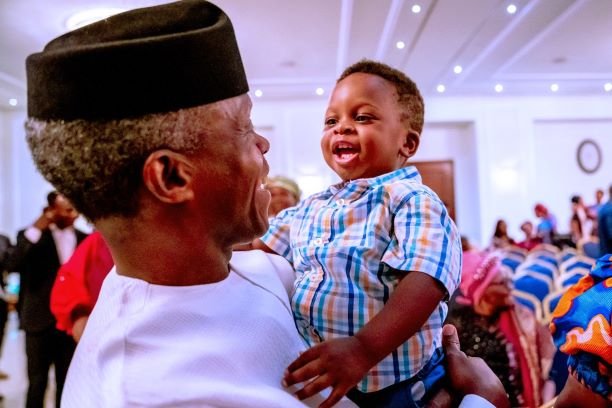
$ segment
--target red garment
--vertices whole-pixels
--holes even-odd
[[[538,245],[542,244],[542,239],[538,237],[533,237],[535,238],[530,238],[520,242],[516,244],[518,246],[529,251]]]
[[[95,232],[90,235],[78,246],[68,262],[60,267],[51,294],[50,304],[51,310],[57,321],[56,327],[71,334],[74,321],[81,316],[88,316],[96,302],[104,279],[110,271],[114,264],[110,251],[99,232]]]
[[[534,387],[532,375],[532,366],[540,362],[531,363],[527,360],[529,351],[525,350],[525,346],[521,342],[521,333],[511,313],[507,311],[500,313],[499,326],[506,338],[512,345],[515,351],[518,365],[520,370],[523,389],[522,394],[527,407],[537,407],[539,404],[540,396],[539,383],[537,388]]]

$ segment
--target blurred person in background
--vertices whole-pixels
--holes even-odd
[[[300,188],[296,182],[288,177],[281,176],[269,177],[266,183],[266,188],[271,194],[271,200],[268,212],[270,218],[274,217],[281,211],[287,208],[297,205],[300,200],[301,194]]]
[[[603,200],[604,196],[604,191],[601,189],[597,189],[595,193],[595,202],[587,207],[587,209],[591,218],[596,219],[598,213],[601,208],[605,203]]]
[[[571,196],[571,203],[572,215],[570,219],[570,234],[572,242],[577,246],[580,241],[588,239],[592,232],[593,226],[592,217],[584,204],[582,197],[578,195]]]
[[[75,347],[75,343],[71,336],[56,328],[56,321],[50,310],[50,295],[58,270],[72,255],[76,247],[87,235],[73,226],[78,214],[66,197],[56,191],[51,191],[47,197],[47,204],[42,213],[32,225],[18,233],[16,246],[9,262],[9,269],[20,273],[20,319],[21,327],[25,332],[28,381],[26,408],[42,408],[47,387],[49,370],[54,365],[56,384],[56,406],[59,406],[66,375]]]
[[[553,244],[555,241],[557,233],[557,221],[555,216],[551,213],[549,211],[547,207],[540,203],[535,205],[534,210],[535,215],[539,218],[539,222],[536,229],[536,236],[542,240],[542,243],[549,244]]]
[[[494,254],[487,254],[483,252],[464,252],[460,292],[451,305],[447,322],[456,326],[462,350],[469,356],[480,357],[488,364],[501,381],[510,399],[512,407],[535,407],[553,397],[554,389],[547,380],[554,353],[554,347],[551,336],[546,327],[538,323],[532,312],[523,306],[514,303],[511,294],[511,277],[505,276],[500,267],[500,259]]]
[[[8,305],[5,290],[5,275],[8,271],[8,261],[13,250],[13,246],[10,238],[4,235],[0,234],[0,353],[1,353],[5,331],[6,324],[8,319]],[[0,380],[8,379],[8,374],[0,370]]]
[[[511,245],[515,245],[515,241],[508,235],[507,228],[507,224],[505,220],[499,219],[496,223],[495,230],[491,242],[489,249],[493,250],[507,247]]]
[[[86,324],[100,292],[103,281],[114,265],[110,251],[99,231],[95,231],[84,240],[76,249],[70,260],[61,266],[51,292],[50,304],[51,310],[57,321],[56,327],[72,336],[77,343],[80,339]]]
[[[525,235],[524,240],[517,243],[517,247],[518,246],[527,250],[528,251],[532,249],[536,246],[542,243],[542,239],[534,234],[534,230],[533,225],[531,221],[526,221],[521,224],[520,229]]]
[[[609,188],[609,200],[599,209],[597,221],[598,225],[598,232],[600,248],[600,256],[607,254],[612,254],[612,183]]]

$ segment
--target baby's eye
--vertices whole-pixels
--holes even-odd
[[[368,121],[372,119],[371,116],[362,114],[355,116],[355,120],[358,122],[363,122]]]
[[[327,118],[324,123],[326,127],[333,126],[337,123],[337,120],[334,118]]]

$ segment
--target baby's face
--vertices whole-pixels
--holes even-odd
[[[325,161],[344,181],[362,178],[375,177],[401,168],[416,149],[418,140],[403,121],[397,93],[393,84],[382,78],[372,74],[356,73],[345,78],[337,84],[333,92],[326,112],[321,147]]]

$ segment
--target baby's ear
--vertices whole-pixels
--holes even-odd
[[[416,152],[419,146],[420,140],[420,134],[417,132],[410,129],[404,137],[403,143],[400,149],[400,154],[407,159],[413,156]]]

